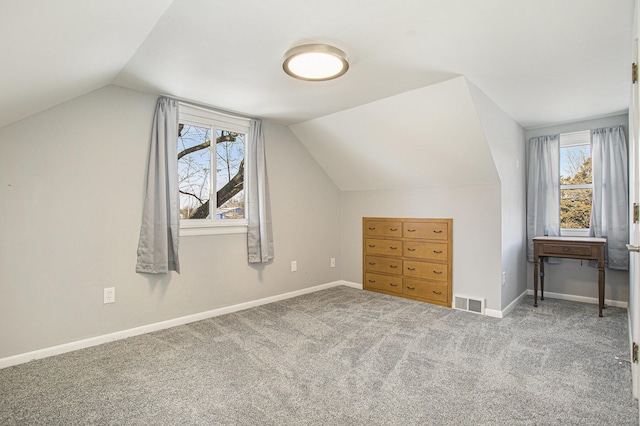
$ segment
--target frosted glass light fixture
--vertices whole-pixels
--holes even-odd
[[[290,49],[285,55],[283,66],[284,71],[291,76],[302,80],[313,81],[322,81],[336,78],[346,73],[349,67],[346,55],[343,51],[335,47],[323,44],[307,44]]]

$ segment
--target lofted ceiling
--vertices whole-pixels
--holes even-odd
[[[570,121],[626,111],[628,107],[633,0],[280,0],[259,1],[223,0],[14,0],[0,2],[0,48],[3,60],[0,69],[0,127],[111,83],[147,92],[174,96],[292,125],[449,80],[463,74],[523,127]],[[347,75],[329,82],[297,82],[282,71],[282,55],[291,47],[308,42],[326,42],[347,51],[351,66]]]
[[[473,100],[467,82],[463,76],[445,82],[414,90],[329,115],[289,126],[293,132],[342,191],[369,190],[414,189],[435,185],[489,184],[499,182],[497,171]]]

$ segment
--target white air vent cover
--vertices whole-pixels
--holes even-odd
[[[456,309],[480,314],[484,315],[484,299],[480,298],[474,298],[466,296],[453,294],[453,308]]]

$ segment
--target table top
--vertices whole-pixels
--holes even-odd
[[[606,243],[606,238],[592,237],[556,236],[541,236],[537,237],[533,237],[533,241],[556,241],[569,242],[590,243]]]

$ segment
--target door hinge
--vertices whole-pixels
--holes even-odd
[[[634,203],[633,206],[633,223],[638,223],[640,219],[640,208],[638,204],[639,203]]]
[[[634,84],[637,82],[638,78],[638,65],[635,63],[633,63],[632,66],[632,84]]]
[[[638,363],[638,344],[634,342],[633,341],[632,350],[632,359],[633,363]]]

